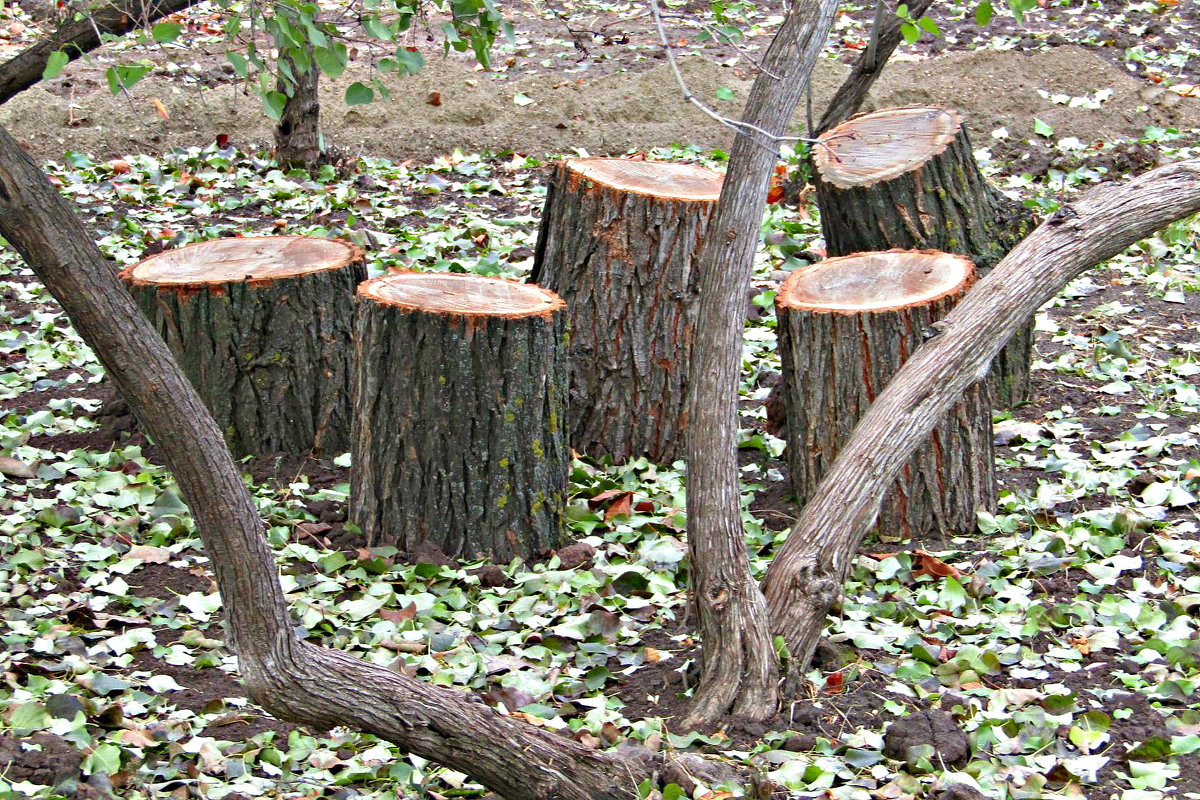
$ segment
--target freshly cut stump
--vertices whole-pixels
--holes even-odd
[[[219,239],[161,253],[123,270],[121,275],[141,309],[156,327],[218,423],[232,451],[238,455],[340,453],[350,448],[354,297],[357,286],[367,275],[361,252],[349,243],[330,239],[280,236]]]
[[[570,451],[566,435],[566,376],[564,303],[556,294],[537,286],[471,275],[398,272],[362,283],[358,293],[357,362],[351,480],[350,517],[363,532],[369,545],[393,544],[410,555],[426,544],[435,546],[448,556],[508,561],[515,556],[528,559],[562,542]]]
[[[722,187],[722,175],[693,165],[614,159],[572,159],[557,164],[550,179],[536,253],[533,280],[560,294],[567,303],[570,335],[570,437],[573,448],[592,456],[610,455],[617,464],[641,456],[667,463],[683,456],[683,437],[687,420],[685,405],[691,346],[697,314],[694,262]]]
[[[990,186],[977,167],[965,127],[957,112],[939,107],[912,107],[888,109],[854,117],[820,136],[812,152],[817,175],[817,197],[829,256],[893,249],[929,249],[968,256],[984,276],[1033,228],[1028,212]],[[1029,400],[1033,334],[1032,323],[1010,341],[992,365],[995,399],[1003,408]]]
[[[928,251],[887,251],[826,260],[788,276],[776,298],[787,420],[788,455],[793,489],[801,505],[807,502],[861,417],[939,320],[959,301],[976,279],[972,264],[964,257]],[[918,536],[933,533],[966,533],[975,529],[977,509],[993,510],[996,502],[990,404],[985,382],[973,385],[905,469],[885,501],[877,524],[880,533]]]

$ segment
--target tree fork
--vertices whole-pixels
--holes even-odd
[[[778,159],[778,143],[744,131],[735,138],[718,205],[697,261],[699,304],[688,394],[687,479],[687,513],[692,602],[697,611],[703,647],[702,674],[687,724],[709,724],[729,711],[761,720],[774,714],[778,698],[778,665],[766,620],[764,599],[750,573],[740,509],[740,474],[737,461],[738,395],[747,297],[769,180]],[[837,0],[795,0],[764,56],[747,101],[743,121],[772,134],[782,135],[805,93],[808,77],[821,51],[838,5]]]
[[[58,301],[83,339],[92,347],[147,432],[154,438],[192,513],[223,599],[227,633],[250,697],[281,718],[315,726],[348,723],[417,754],[464,772],[511,800],[626,800],[649,771],[644,763],[602,752],[498,713],[467,694],[433,687],[340,652],[302,643],[294,633],[271,550],[253,500],[213,420],[197,394],[68,205],[6,130],[0,127],[0,234],[16,249]]]
[[[955,306],[975,281],[975,268],[966,258],[932,251],[890,251],[827,259],[808,269],[793,271],[775,296],[787,413],[789,471],[798,504],[803,509],[858,421],[936,324]],[[910,537],[934,534],[957,535],[973,532],[978,510],[994,511],[996,501],[991,402],[984,383],[968,387],[950,415],[935,429],[890,488],[876,527],[882,532]]]
[[[555,293],[534,285],[473,275],[395,272],[359,286],[350,516],[372,545],[393,544],[410,555],[428,541],[453,558],[486,558],[502,564],[516,557],[528,560],[565,539],[565,512],[570,455],[566,434],[566,365],[563,302]]]
[[[768,571],[762,587],[771,611],[772,626],[788,645],[793,670],[803,670],[811,658],[826,619],[862,539],[873,524],[886,491],[909,458],[968,386],[986,376],[991,362],[1007,340],[1072,279],[1170,223],[1200,212],[1200,161],[1186,161],[1162,167],[1119,185],[1103,185],[1059,209],[979,282],[943,321],[940,333],[920,348],[872,404],[802,513]]]
[[[641,456],[667,464],[683,456],[683,436],[687,426],[686,395],[691,345],[697,316],[695,259],[720,192],[721,175],[692,165],[624,159],[571,159],[558,163],[551,172],[531,280],[556,292],[566,300],[570,334],[570,426],[572,447],[591,456],[610,455],[617,464]]]

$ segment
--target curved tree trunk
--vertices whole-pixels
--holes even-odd
[[[92,347],[145,429],[155,439],[193,514],[224,603],[227,633],[250,698],[281,718],[322,728],[345,724],[376,735],[414,753],[468,774],[509,800],[626,800],[650,769],[641,762],[594,750],[570,739],[504,716],[462,692],[430,686],[384,667],[296,639],[274,561],[253,501],[211,415],[67,204],[9,134],[0,127],[0,234],[17,250],[60,303],[82,338]]]
[[[276,146],[276,161],[284,169],[300,169],[311,171],[320,165],[325,158],[320,130],[319,81],[320,72],[312,58],[312,48],[308,47],[309,62],[304,69],[291,57],[283,57],[280,63],[287,63],[296,81],[291,81],[281,72],[277,80],[277,91],[288,96],[281,115],[274,129],[274,138]]]
[[[935,107],[916,107],[885,110],[852,118],[822,135],[813,156],[817,177],[817,198],[829,256],[893,249],[928,249],[968,256],[983,276],[1032,228],[1029,214],[990,186],[977,167],[965,129],[957,112]],[[993,382],[996,402],[1003,408],[1029,400],[1033,331],[1029,325],[1007,346],[995,364]]]
[[[955,306],[976,279],[973,264],[961,257],[926,251],[891,251],[831,259],[791,274],[776,296],[779,341],[787,406],[789,467],[793,488],[801,508],[809,501],[860,418],[920,344],[926,332]],[[994,511],[996,499],[993,458],[991,405],[983,383],[970,386],[949,415],[932,433],[889,488],[876,527],[881,533],[909,537],[933,534],[952,535],[973,532],[978,509]]]
[[[721,175],[690,165],[621,159],[571,159],[557,164],[552,173],[539,235],[532,280],[558,293],[566,301],[570,336],[570,445],[589,456],[609,455],[618,464],[643,455],[656,462],[669,463],[682,456],[687,417],[685,404],[691,345],[697,313],[694,261],[720,191]]]
[[[1166,225],[1200,211],[1200,160],[1165,166],[1118,186],[1100,186],[1057,211],[973,288],[939,325],[941,332],[921,347],[871,406],[805,508],[768,571],[763,587],[770,606],[774,631],[785,639],[795,668],[802,670],[811,658],[829,611],[864,535],[869,531],[888,488],[910,457],[969,386],[987,375],[990,363],[1006,341],[1032,318],[1037,309],[1077,276]]]
[[[563,300],[541,287],[479,276],[406,272],[374,279],[361,286],[358,299],[357,368],[350,515],[372,545],[391,544],[410,554],[427,542],[452,557],[508,562],[514,557],[528,560],[562,542],[570,456],[566,435],[566,366]]]
[[[701,678],[687,723],[710,723],[730,711],[759,720],[773,715],[778,699],[778,664],[766,618],[764,600],[749,571],[740,504],[740,474],[737,461],[738,395],[747,297],[769,181],[777,160],[778,144],[745,131],[735,139],[718,205],[697,261],[700,302],[692,358],[688,399],[687,474],[687,508],[692,604],[697,613],[703,645]],[[762,59],[742,120],[776,136],[785,134],[832,23],[838,0],[796,0]]]
[[[300,237],[252,237],[214,240],[163,253],[123,270],[121,275],[142,310],[165,341],[213,415],[232,450],[238,455],[278,453],[341,453],[349,450],[351,419],[351,365],[355,290],[367,274],[361,252],[351,244],[334,240]]]

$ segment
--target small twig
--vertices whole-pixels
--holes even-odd
[[[720,31],[709,24],[701,22],[701,26],[712,35],[715,39],[719,37],[724,39],[727,44],[743,57],[751,63],[756,70],[761,72],[774,80],[781,80],[781,77],[771,72],[761,65],[759,61],[747,51],[738,45],[733,39],[733,37]]]
[[[677,83],[685,99],[694,105],[705,114],[719,123],[734,130],[741,135],[751,138],[756,144],[777,152],[780,144],[812,141],[805,137],[785,136],[778,136],[752,124],[735,120],[720,114],[707,106],[691,92],[679,68],[674,51],[668,40],[657,0],[650,0],[650,7],[659,38]]]

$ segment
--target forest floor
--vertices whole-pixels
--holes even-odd
[[[1199,221],[1179,224],[1080,278],[1038,314],[1034,399],[995,418],[1001,507],[972,530],[915,542],[884,534],[864,545],[803,695],[765,726],[730,721],[703,733],[678,729],[697,648],[686,624],[683,465],[574,463],[571,525],[580,542],[535,564],[458,564],[431,554],[411,564],[389,548],[363,549],[345,523],[348,459],[248,459],[244,468],[263,512],[297,622],[310,638],[441,684],[464,687],[524,718],[602,747],[627,738],[664,748],[697,748],[736,765],[764,765],[782,795],[851,798],[932,797],[957,782],[995,798],[1200,798],[1200,536],[1196,516],[1200,477]],[[348,730],[310,731],[274,720],[244,699],[233,656],[221,645],[220,606],[198,538],[154,447],[117,408],[96,359],[15,253],[0,248],[0,636],[0,794],[81,797],[442,797],[481,794],[465,777]],[[346,236],[365,247],[374,273],[394,266],[526,276],[544,194],[542,164],[556,152],[639,153],[722,166],[726,138],[685,105],[659,58],[641,6],[564,5],[571,29],[549,7],[516,8],[517,44],[501,47],[494,73],[435,58],[389,102],[346,110],[334,89],[322,103],[331,139],[363,157],[345,174],[329,167],[313,178],[279,173],[259,146],[269,129],[221,64],[201,14],[194,19],[198,51],[165,52],[130,42],[123,50],[157,60],[160,71],[115,100],[101,86],[108,52],[3,106],[0,121],[28,142],[118,264],[195,240],[257,231]],[[873,99],[878,104],[945,102],[965,110],[983,169],[1040,216],[1092,185],[1196,153],[1200,27],[1187,6],[1108,3],[1037,8],[1021,26],[1003,14],[983,29],[954,12],[935,16],[944,37],[903,48]],[[778,368],[771,298],[780,278],[823,247],[815,208],[769,208],[744,343],[743,511],[754,570],[761,574],[798,511],[788,498],[784,442],[763,432],[763,400]],[[970,758],[953,764],[926,753],[906,764],[882,754],[884,730],[913,710],[946,709],[969,738]],[[749,78],[732,51],[703,50],[684,59],[697,94],[725,86],[742,98]],[[866,12],[845,13],[816,86],[817,110],[862,42]],[[0,59],[36,36],[37,23],[12,7],[0,13]],[[765,44],[773,23],[766,13],[748,20],[751,48]],[[169,122],[153,114],[155,96],[171,110]]]

